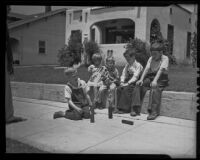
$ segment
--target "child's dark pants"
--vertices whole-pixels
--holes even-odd
[[[150,78],[145,78],[144,82],[143,80],[143,85],[141,86],[136,85],[132,94],[132,104],[131,104],[133,111],[137,112],[135,113],[140,113],[144,98],[147,91],[148,90],[150,89],[149,100],[148,108],[147,110],[150,115],[157,116],[161,113],[160,112],[161,98],[162,92],[164,88],[158,81],[158,86],[154,88],[150,87],[150,85],[152,81]]]

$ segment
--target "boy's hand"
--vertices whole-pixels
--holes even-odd
[[[93,71],[95,67],[96,66],[92,65],[90,67],[89,65],[88,71],[91,72],[92,72],[92,69]]]
[[[143,80],[138,80],[136,83],[136,85],[140,85],[140,87],[143,83]]]
[[[103,83],[102,81],[97,83],[97,87],[99,87],[104,84]]]
[[[157,87],[157,82],[156,81],[152,81],[151,86],[153,88]]]
[[[77,108],[77,110],[81,115],[82,113],[83,112],[81,108]]]

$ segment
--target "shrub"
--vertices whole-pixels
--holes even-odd
[[[192,64],[194,68],[196,66],[197,56],[197,35],[195,31],[193,34],[193,36],[191,40],[191,45],[190,43],[191,47],[191,52]]]
[[[169,59],[169,63],[175,65],[177,65],[177,61],[175,56],[173,55],[172,54],[172,43],[169,41],[165,39],[164,39],[159,40],[163,43],[164,47],[163,54],[167,56],[168,56]]]
[[[136,49],[136,60],[141,63],[142,66],[145,67],[149,57],[150,57],[149,51],[147,50],[148,44],[137,38],[133,39],[130,39],[130,40],[126,46],[125,45],[126,50],[133,48]]]
[[[171,42],[168,40],[163,38],[162,34],[160,33],[162,32],[158,32],[158,35],[153,37],[150,38],[152,38],[151,40],[151,44],[155,42],[158,42],[163,43],[164,47],[163,54],[167,56],[168,56],[169,60],[169,63],[175,65],[177,65],[176,57],[173,55],[172,54],[172,42]]]
[[[87,41],[89,42],[85,42],[84,47],[85,47],[85,51],[87,56],[86,58],[88,58],[89,62],[88,62],[90,65],[92,56],[94,53],[99,53],[100,52],[100,48],[98,44],[97,43],[92,41]]]
[[[73,65],[73,64],[77,64],[82,61],[81,60],[82,45],[79,33],[74,33],[76,34],[71,35],[67,45],[63,45],[65,46],[59,50],[58,55],[58,62],[59,62],[61,66],[69,67]]]

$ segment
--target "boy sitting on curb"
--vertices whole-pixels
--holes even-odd
[[[77,69],[71,68],[67,68],[69,69],[65,69],[64,73],[67,78],[68,82],[66,86],[65,87],[64,93],[66,101],[67,104],[68,102],[69,109],[64,112],[62,111],[55,112],[53,116],[54,119],[63,117],[67,119],[76,120],[81,120],[82,118],[89,119],[90,117],[90,107],[92,104],[89,96],[86,91],[87,86],[84,80],[80,80],[82,79],[78,78]]]

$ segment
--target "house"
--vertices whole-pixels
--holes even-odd
[[[25,19],[27,16],[27,15],[16,13],[11,12],[11,14],[10,12],[7,16],[7,21],[8,23],[12,23],[17,21]]]
[[[14,61],[21,65],[29,65],[58,64],[57,54],[59,49],[61,49],[65,43],[65,36],[66,12],[66,8],[53,11],[49,10],[43,13],[27,16],[20,20],[14,22],[8,23],[8,27],[10,36],[10,40],[12,48]]]
[[[82,43],[85,40],[92,40],[97,42],[100,46],[103,53],[107,53],[107,49],[112,49],[115,57],[117,65],[121,65],[125,63],[125,59],[123,57],[123,53],[125,50],[124,46],[125,46],[130,38],[134,38],[136,37],[149,43],[150,43],[150,36],[154,32],[152,28],[161,31],[164,38],[169,40],[173,42],[172,49],[172,53],[176,58],[178,62],[190,59],[190,50],[191,28],[191,12],[183,8],[179,5],[170,5],[166,6],[160,6],[138,7],[134,6],[124,7],[94,7],[82,9],[74,10],[67,10],[66,15],[66,34],[65,43],[67,43],[70,35],[77,32],[81,32],[82,36]]]

